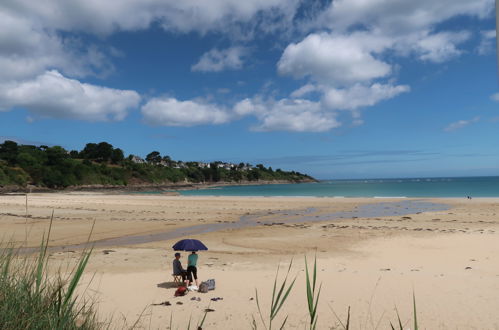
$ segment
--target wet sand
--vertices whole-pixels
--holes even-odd
[[[332,308],[343,322],[349,305],[354,329],[384,329],[396,320],[394,305],[399,309],[403,321],[409,321],[412,316],[412,291],[416,294],[419,323],[423,329],[499,329],[499,319],[496,315],[499,292],[499,243],[497,235],[499,228],[499,199],[436,199],[415,201],[448,205],[449,209],[434,209],[421,213],[405,204],[410,200],[309,198],[204,197],[77,194],[33,194],[28,197],[28,219],[23,196],[0,196],[0,229],[4,236],[23,243],[29,227],[28,245],[36,246],[48,223],[53,208],[55,214],[51,245],[56,246],[84,243],[95,218],[94,240],[107,240],[119,237],[153,235],[201,225],[229,225],[222,230],[190,235],[202,240],[211,250],[200,253],[199,272],[201,279],[216,278],[217,290],[204,294],[190,293],[186,297],[174,298],[171,277],[172,246],[176,238],[95,247],[84,282],[92,282],[85,294],[99,301],[99,314],[103,319],[113,314],[113,326],[122,328],[124,315],[128,324],[133,324],[144,310],[139,326],[154,329],[167,329],[173,312],[175,325],[186,327],[190,314],[195,322],[208,306],[216,311],[208,313],[205,328],[251,329],[252,314],[258,319],[255,299],[255,287],[259,290],[262,307],[266,311],[277,265],[285,266],[294,258],[291,274],[297,277],[296,286],[282,310],[282,316],[289,314],[288,328],[301,328],[305,326],[307,313],[304,282],[304,254],[311,260],[316,252],[319,270],[318,277],[323,286],[319,308],[319,329],[326,329],[338,324]],[[54,263],[70,263],[79,257],[78,249],[68,249],[52,252]],[[233,226],[242,219],[250,219],[255,225],[242,228]],[[396,212],[365,215],[363,209],[391,211]],[[154,305],[168,300],[172,306]],[[343,218],[338,217],[339,212],[346,212]],[[210,301],[218,296],[224,300]],[[202,301],[190,299],[198,296]]]

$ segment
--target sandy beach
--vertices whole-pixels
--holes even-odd
[[[407,328],[411,328],[413,291],[416,297],[418,321],[421,329],[499,329],[499,319],[497,315],[499,290],[499,199],[417,199],[238,197],[193,197],[131,194],[112,195],[93,193],[48,194],[29,194],[26,210],[26,197],[22,195],[0,195],[0,230],[4,241],[27,242],[27,246],[38,246],[43,233],[47,231],[52,211],[55,216],[49,245],[60,248],[52,251],[53,264],[71,265],[80,256],[80,250],[70,246],[86,242],[94,220],[96,224],[90,240],[101,242],[94,249],[80,291],[82,297],[95,299],[101,320],[111,320],[113,328],[135,325],[142,329],[168,329],[172,316],[174,328],[186,328],[190,317],[194,323],[201,319],[206,308],[215,310],[207,314],[204,329],[250,329],[254,316],[261,329],[254,290],[258,290],[263,313],[267,315],[277,265],[281,266],[281,278],[292,259],[290,276],[296,279],[295,286],[274,324],[278,324],[289,314],[286,328],[305,328],[308,318],[305,294],[304,256],[308,256],[309,266],[317,254],[318,280],[322,287],[319,309],[318,329],[336,328],[347,319],[347,310],[350,305],[352,329],[387,329],[397,319],[395,306]],[[175,298],[171,272],[173,253],[170,247],[180,238],[166,235],[171,232],[202,240],[210,249],[200,253],[198,269],[201,280],[216,278],[217,289],[205,294],[192,292],[183,297]],[[413,211],[410,206],[428,202],[446,206],[444,210]],[[359,216],[385,208],[390,215]],[[125,237],[141,237],[136,239],[111,240]],[[184,253],[181,260],[185,264],[188,253]],[[156,305],[166,301],[172,306]],[[216,296],[224,299],[212,301]]]

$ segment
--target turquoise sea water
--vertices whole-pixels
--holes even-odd
[[[499,177],[462,177],[458,178],[423,178],[401,179],[377,179],[355,180],[327,180],[316,183],[261,185],[235,186],[228,186],[194,190],[181,191],[181,195],[204,195],[227,196],[313,196],[336,197],[464,197],[468,196],[475,197],[499,197]]]

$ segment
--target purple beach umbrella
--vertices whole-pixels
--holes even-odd
[[[201,241],[194,239],[183,239],[174,244],[172,247],[175,251],[193,251],[208,250],[208,249]]]

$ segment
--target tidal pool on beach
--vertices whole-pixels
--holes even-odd
[[[143,235],[131,235],[107,239],[99,240],[88,243],[69,245],[53,246],[49,247],[50,252],[54,252],[87,248],[92,247],[107,247],[116,246],[133,245],[185,237],[190,235],[194,235],[230,229],[238,229],[263,225],[277,225],[295,223],[306,223],[326,221],[349,218],[367,218],[393,216],[401,216],[425,212],[431,212],[444,211],[450,209],[450,205],[419,200],[403,200],[399,201],[383,202],[365,204],[361,205],[349,211],[345,211],[328,213],[321,213],[321,210],[317,208],[309,208],[301,210],[284,210],[243,215],[238,221],[228,221],[216,223],[196,225],[188,227],[175,229],[169,231]],[[40,248],[22,248],[20,252],[27,253],[37,252]]]

